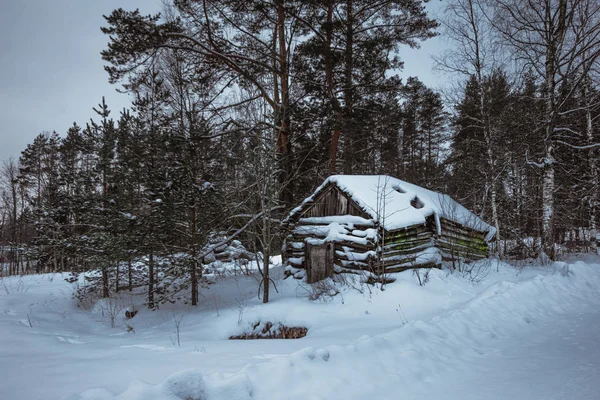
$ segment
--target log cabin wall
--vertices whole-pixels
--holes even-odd
[[[485,239],[485,233],[480,232],[444,218],[440,218],[441,230],[441,234],[436,240],[436,246],[441,250],[442,254],[443,260],[448,261],[455,260],[461,258],[467,261],[472,261],[482,259],[489,256],[488,245]]]
[[[364,219],[363,222],[357,223],[352,221],[344,222],[330,217],[314,217],[300,218],[297,223],[289,226],[290,232],[286,239],[284,248],[285,258],[290,266],[297,269],[305,269],[305,254],[307,242],[316,243],[324,242],[330,234],[331,228],[330,224],[335,223],[337,229],[344,232],[335,242],[334,252],[335,250],[334,263],[338,268],[358,270],[369,268],[369,256],[374,257],[375,253],[375,225],[372,221]]]
[[[300,213],[300,218],[333,216],[338,215],[348,215],[361,216],[365,218],[370,218],[353,200],[348,198],[346,194],[339,190],[336,186],[330,185],[323,193],[310,202],[305,205],[309,207]]]
[[[336,270],[345,269],[360,270],[369,267],[369,256],[374,256],[375,252],[374,223],[369,215],[365,212],[351,199],[335,186],[331,186],[313,200],[306,203],[305,209],[298,213],[297,217],[287,222],[288,233],[283,247],[284,258],[294,270],[294,275],[298,277],[304,276],[296,271],[305,269],[306,251],[306,242],[322,243],[330,233],[330,224],[336,223],[343,232],[343,236],[335,241],[334,250],[334,262]],[[346,222],[343,218],[339,216],[348,216]]]
[[[284,243],[283,254],[289,267],[286,271],[299,279],[306,275],[306,244],[321,245],[327,242],[333,242],[335,272],[339,272],[344,270],[355,271],[365,270],[379,274],[397,272],[413,268],[432,267],[439,267],[442,260],[447,261],[461,258],[467,261],[482,259],[488,256],[488,247],[485,238],[486,233],[475,230],[453,221],[440,217],[441,234],[438,236],[434,214],[427,217],[425,223],[388,231],[380,228],[378,223],[344,192],[334,185],[330,185],[314,199],[306,202],[299,211],[287,223],[288,235]]]
[[[383,237],[381,262],[379,268],[379,273],[397,272],[412,268],[437,266],[437,262],[431,257],[427,257],[424,252],[434,247],[433,232],[427,224],[422,225],[416,225],[392,231],[386,231]]]

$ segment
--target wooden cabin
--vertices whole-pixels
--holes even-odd
[[[349,272],[366,271],[378,275],[415,268],[440,267],[443,260],[478,260],[488,256],[488,243],[494,236],[496,230],[445,194],[437,193],[386,175],[336,175],[330,177],[308,198],[298,207],[294,209],[284,221],[288,233],[282,249],[287,273],[299,279],[306,276],[309,283],[318,281],[336,272]]]

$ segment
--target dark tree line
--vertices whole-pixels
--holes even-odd
[[[94,110],[97,116],[83,127],[74,124],[64,135],[43,132],[26,148],[18,161],[6,161],[2,171],[0,239],[9,273],[99,270],[95,286],[102,296],[139,285],[147,287],[149,307],[175,299],[189,289],[191,304],[196,304],[207,253],[236,236],[263,261],[278,253],[281,242],[278,221],[330,174],[389,174],[431,189],[448,193],[498,228],[497,251],[504,254],[505,242],[515,243],[508,255],[537,256],[543,251],[554,258],[556,244],[574,243],[595,246],[598,205],[598,156],[600,103],[598,73],[600,25],[598,5],[592,0],[561,0],[530,2],[538,8],[529,14],[518,0],[495,1],[453,0],[441,31],[456,44],[451,54],[437,60],[440,67],[461,77],[453,102],[415,78],[400,79],[402,49],[434,36],[438,27],[419,0],[336,0],[316,1],[282,0],[173,0],[162,14],[145,16],[136,11],[117,10],[105,17],[108,46],[102,54],[111,83],[121,83],[133,98],[132,107],[115,116],[103,100]],[[263,299],[268,302],[270,280],[267,261],[261,271]],[[495,58],[506,54],[518,61],[517,67]],[[226,239],[222,243],[207,245],[215,233]]]

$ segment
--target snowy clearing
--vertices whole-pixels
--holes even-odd
[[[4,278],[0,282],[0,396],[4,399],[132,400],[221,399],[327,399],[402,398],[419,399],[589,399],[598,397],[600,369],[600,259],[587,257],[586,262],[573,260],[544,267],[529,267],[522,270],[495,262],[489,273],[479,284],[447,271],[432,270],[427,284],[421,288],[411,270],[395,275],[398,279],[383,290],[355,282],[356,288],[337,284],[338,295],[315,301],[309,301],[310,287],[293,279],[276,280],[279,293],[273,293],[272,302],[264,306],[257,297],[255,276],[229,276],[202,290],[201,306],[195,310],[179,304],[150,311],[138,306],[139,312],[131,321],[124,318],[124,309],[140,299],[122,298],[115,321],[116,328],[110,328],[110,302],[100,302],[90,311],[79,309],[71,298],[72,288],[60,275],[50,275]],[[241,333],[258,320],[309,328],[306,338],[292,340],[226,340],[231,335]],[[180,347],[177,343],[176,320],[180,320]],[[274,271],[275,277],[283,275],[280,268]]]

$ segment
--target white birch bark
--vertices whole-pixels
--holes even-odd
[[[590,244],[593,252],[597,252],[597,204],[599,196],[598,177],[597,154],[596,150],[592,148],[589,151],[588,156],[591,181],[591,190],[589,197],[588,205],[590,210],[590,219],[589,223],[590,231]],[[589,77],[584,84],[584,96],[586,103],[586,136],[589,144],[594,143],[594,128],[589,95]]]
[[[487,171],[485,185],[489,188],[492,222],[496,230],[495,242],[496,246],[496,251],[500,252],[500,242],[501,234],[498,205],[497,180],[497,166],[498,162],[497,151],[495,147],[494,134],[491,121],[492,117],[486,107],[487,99],[484,85],[485,71],[491,67],[487,65],[485,52],[493,52],[491,38],[486,36],[488,30],[485,26],[484,8],[486,7],[481,0],[457,0],[446,9],[450,17],[445,23],[448,36],[457,43],[458,50],[436,61],[441,68],[468,76],[474,75],[478,82],[479,111],[481,120],[479,122],[483,133],[488,171]]]

